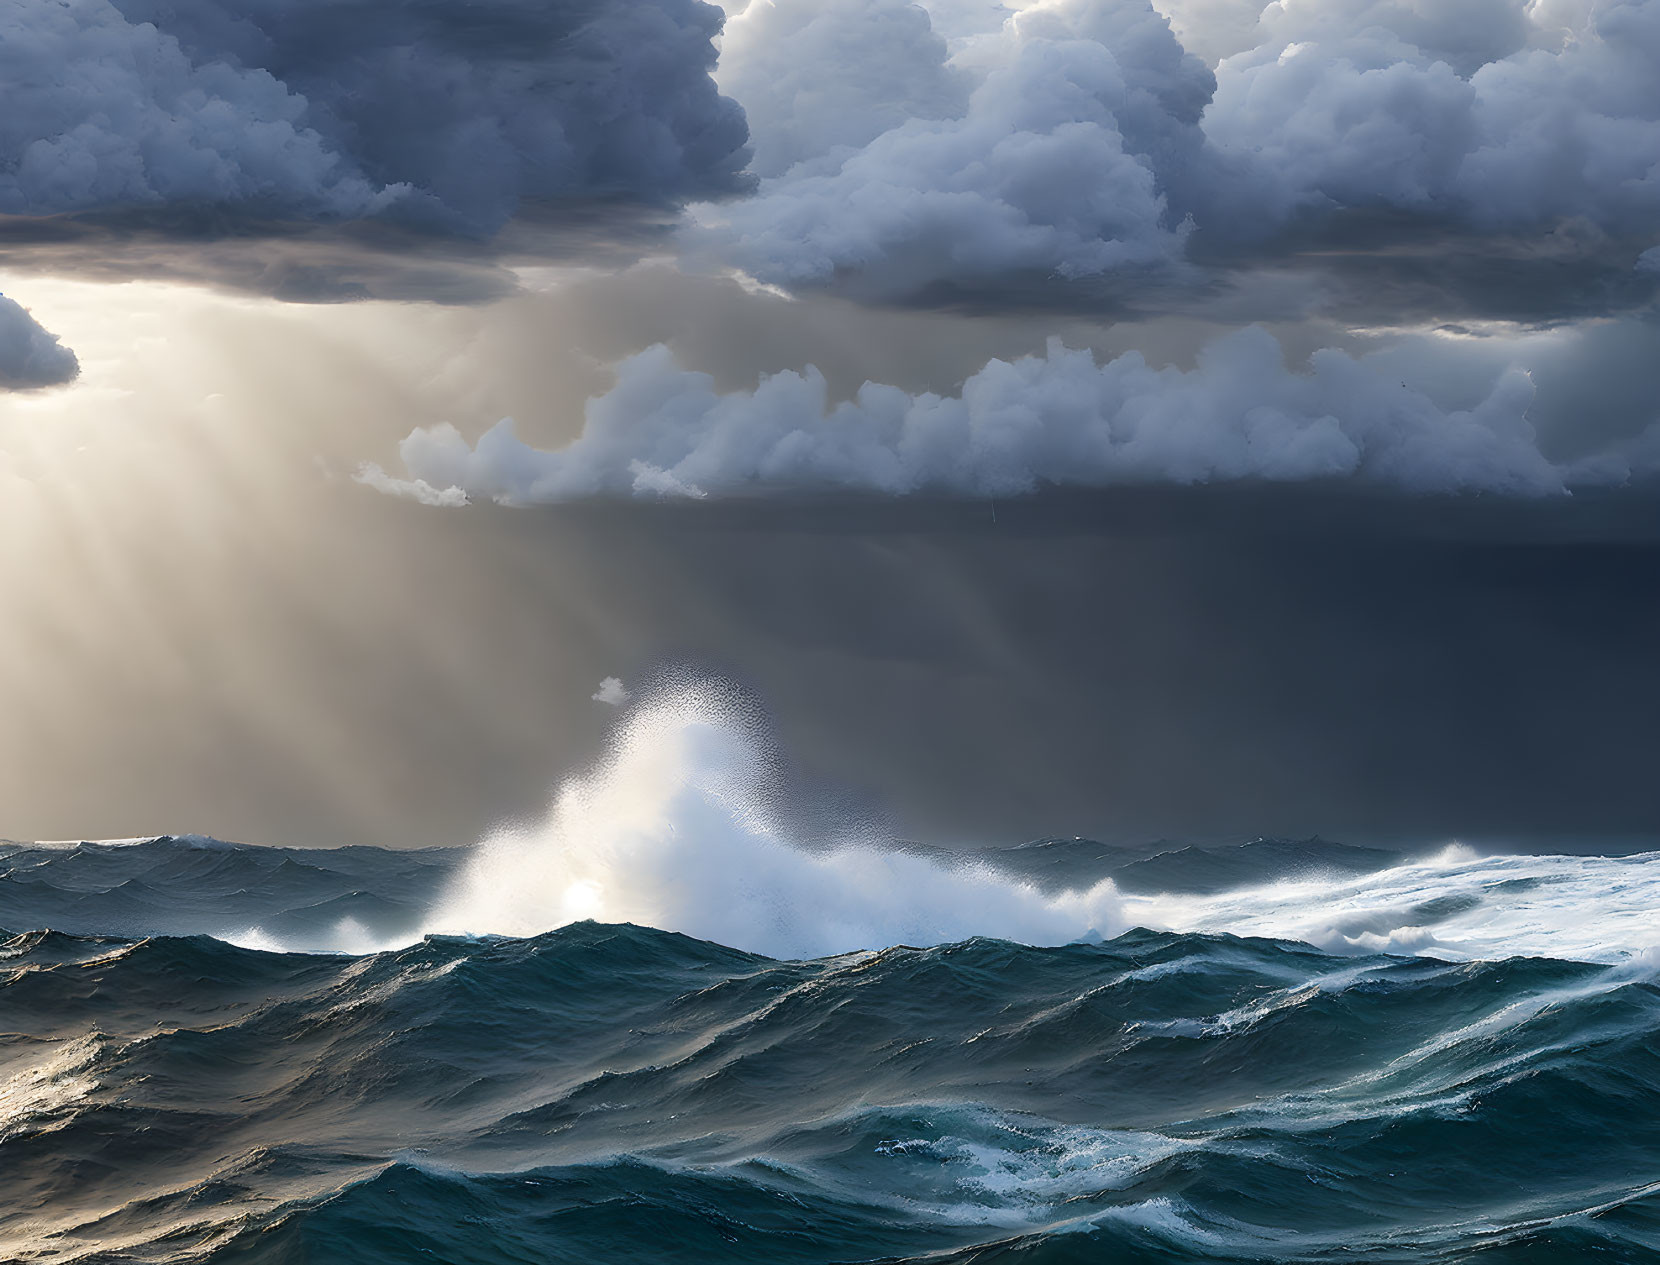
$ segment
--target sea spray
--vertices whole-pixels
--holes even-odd
[[[428,920],[427,933],[533,935],[585,919],[652,926],[776,957],[808,957],[901,944],[936,944],[983,934],[1033,944],[1058,944],[1122,930],[1119,896],[1110,882],[1056,896],[969,861],[952,864],[899,852],[851,829],[830,831],[832,845],[807,849],[792,838],[782,770],[758,711],[718,682],[677,680],[623,712],[607,755],[592,768],[563,782],[542,822],[500,831],[483,842]]]
[[[1280,868],[1225,889],[1183,883],[1184,874],[1214,875],[1219,855],[1264,849],[1179,849],[1126,868],[1158,871],[1166,889],[1126,891],[1096,880],[1112,863],[1109,856],[1073,891],[1042,890],[974,856],[897,851],[886,832],[801,786],[758,705],[725,683],[683,674],[642,690],[622,708],[603,759],[563,779],[542,821],[502,830],[473,847],[411,852],[251,848],[190,836],[68,845],[0,844],[0,926],[17,931],[50,927],[90,935],[204,934],[265,951],[367,954],[412,944],[424,934],[529,936],[585,919],[657,927],[772,956],[799,958],[900,944],[930,945],[983,936],[1047,945],[1112,936],[1126,927],[1291,939],[1347,956],[1383,953],[1488,960],[1524,955],[1634,965],[1660,958],[1660,856],[1484,855],[1462,845],[1360,874],[1344,869],[1350,850],[1313,840],[1270,850]]]
[[[657,927],[776,957],[808,957],[901,944],[934,945],[980,935],[1045,946],[1112,935],[1129,926],[1302,940],[1341,954],[1391,952],[1461,959],[1527,954],[1615,962],[1660,946],[1660,853],[1633,857],[1485,856],[1457,844],[1421,859],[1356,877],[1320,869],[1317,858],[1299,875],[1210,895],[1121,893],[1106,879],[1077,891],[1047,892],[967,856],[954,861],[896,850],[880,833],[848,820],[805,820],[763,713],[737,691],[719,681],[683,676],[667,681],[622,712],[604,758],[561,783],[543,820],[499,831],[478,846],[425,922],[427,933],[533,935],[583,919]]]

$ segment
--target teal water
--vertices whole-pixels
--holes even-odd
[[[530,938],[427,936],[401,948],[356,956],[243,949],[209,936],[17,932],[0,950],[0,1258],[23,1261],[681,1262],[1644,1261],[1660,1259],[1660,988],[1647,958],[1602,964],[1519,956],[1461,962],[1387,955],[1339,956],[1286,940],[1133,930],[1101,943],[1041,948],[988,939],[785,962],[650,928],[582,922]],[[162,845],[54,858],[14,850],[2,893],[14,922],[31,893],[59,911],[70,893],[114,892],[143,868],[146,903],[184,908],[220,879],[300,910],[342,898],[283,854]],[[444,857],[313,853],[310,868],[359,893],[358,908],[418,907]]]

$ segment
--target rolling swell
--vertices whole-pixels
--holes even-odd
[[[1660,1252],[1660,1112],[1660,990],[1643,961],[1606,965],[1529,958],[1469,962],[1333,955],[1284,941],[1134,930],[1104,943],[1033,948],[991,939],[784,963],[667,932],[583,922],[525,939],[438,937],[360,958],[252,951],[204,937],[101,938],[25,933],[0,947],[0,1189],[0,1241],[8,1258],[45,1261],[738,1261],[1645,1260]]]
[[[807,824],[755,715],[700,686],[630,705],[606,759],[560,786],[546,816],[463,852],[244,848],[193,837],[67,847],[1,844],[0,1004],[0,1259],[37,1262],[756,1262],[1645,1261],[1660,1257],[1660,857],[1410,855],[1300,840],[1208,849],[1122,850],[1056,839],[968,859]]]

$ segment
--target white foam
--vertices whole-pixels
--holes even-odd
[[[276,934],[257,924],[239,930],[218,932],[214,937],[239,948],[274,953],[307,953],[364,955],[395,950],[415,942],[421,937],[413,933],[390,938],[372,932],[356,919],[346,916],[337,921],[329,931],[286,935]]]
[[[45,1127],[98,1088],[98,1081],[90,1072],[105,1047],[105,1039],[96,1033],[62,1044],[45,1060],[25,1067],[0,1081],[0,1142],[8,1136]]]
[[[982,867],[946,865],[858,842],[819,852],[792,846],[778,810],[782,783],[756,718],[715,684],[691,683],[661,691],[624,713],[607,759],[559,787],[545,820],[528,828],[506,830],[485,841],[428,922],[427,932],[533,935],[582,919],[643,924],[779,957],[817,956],[900,943],[931,944],[988,934],[1041,945],[1119,931],[1118,895],[1110,883],[1056,898]]]
[[[1285,881],[1208,896],[1162,895],[1124,898],[1130,921],[1179,930],[1221,932],[1302,940],[1334,952],[1396,952],[1465,960],[1536,955],[1613,964],[1654,953],[1660,944],[1660,852],[1628,857],[1479,855],[1467,848],[1451,847],[1433,858],[1354,878]]]
[[[909,1211],[955,1225],[991,1225],[1017,1231],[1040,1229],[1047,1235],[1088,1231],[1107,1221],[1132,1226],[1174,1243],[1235,1247],[1240,1239],[1258,1239],[1254,1228],[1223,1218],[1206,1218],[1227,1230],[1225,1237],[1201,1224],[1184,1201],[1166,1197],[1124,1200],[1122,1195],[1158,1165],[1187,1153],[1237,1151],[1237,1144],[1210,1138],[1184,1138],[1148,1131],[1093,1128],[971,1104],[942,1105],[933,1109],[918,1103],[941,1127],[938,1138],[920,1137],[884,1142],[877,1152],[903,1164],[914,1155],[945,1179],[939,1186],[909,1178],[902,1183]]]
[[[132,847],[156,843],[165,840],[179,846],[200,850],[230,851],[238,848],[237,844],[201,834],[187,832],[173,835],[153,835],[91,839],[34,840],[26,846],[35,848],[57,850],[70,850],[88,845],[107,848]]]
[[[949,865],[857,840],[831,851],[794,847],[780,807],[786,792],[761,722],[717,683],[690,681],[659,690],[623,711],[607,758],[561,785],[544,820],[487,838],[429,918],[425,932],[530,936],[585,918],[652,926],[780,957],[818,956],[903,943],[926,945],[985,935],[1045,946],[1114,933],[1132,925],[1187,932],[1218,932],[1306,941],[1333,952],[1421,954],[1453,959],[1534,955],[1613,963],[1660,951],[1660,853],[1623,858],[1563,856],[1484,856],[1455,844],[1436,856],[1360,877],[1306,877],[1204,896],[1169,894],[1122,896],[1109,882],[1057,896],[986,867]]]

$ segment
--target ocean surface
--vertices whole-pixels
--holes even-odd
[[[562,786],[544,822],[523,823],[472,848],[408,851],[254,848],[190,836],[106,843],[0,845],[0,1259],[36,1262],[977,1262],[1632,1262],[1660,1260],[1660,855],[1554,856],[1352,848],[1321,840],[1130,849],[1059,839],[962,858],[935,848],[799,845],[755,735],[700,706],[636,710],[607,761]]]

